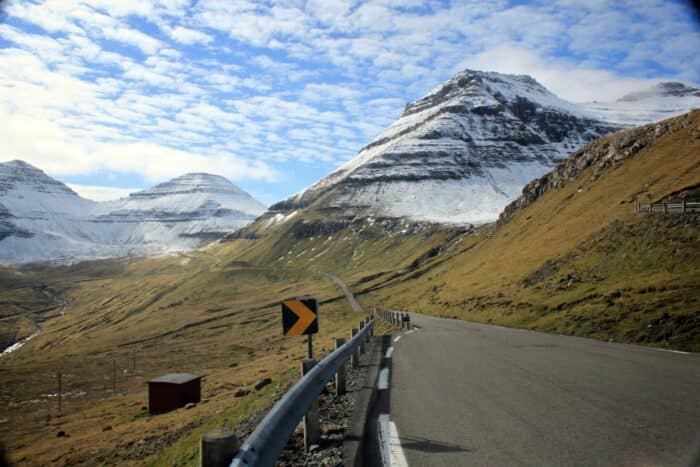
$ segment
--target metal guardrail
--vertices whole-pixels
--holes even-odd
[[[387,310],[375,310],[375,315],[384,320],[393,326],[397,326],[402,329],[406,326],[406,329],[410,329],[410,315],[408,312]]]
[[[326,384],[342,366],[346,364],[354,352],[365,340],[372,331],[374,322],[370,320],[354,337],[325,357],[292,387],[273,407],[243,444],[231,463],[230,467],[263,467],[274,466],[281,452],[297,426],[314,401],[323,390]]]
[[[687,212],[700,210],[700,201],[689,200],[678,202],[668,202],[646,203],[637,203],[636,210],[637,213],[641,213],[645,212],[649,213],[658,212],[666,213],[675,212]]]

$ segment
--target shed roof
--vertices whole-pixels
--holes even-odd
[[[179,384],[183,384],[195,380],[203,378],[198,375],[187,373],[170,373],[154,379],[149,381],[149,383],[162,383]]]

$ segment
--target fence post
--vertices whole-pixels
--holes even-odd
[[[362,353],[363,355],[365,351],[364,338],[360,340],[360,345],[359,347],[361,355]],[[361,320],[359,324],[359,331],[361,332],[365,325],[364,320]]]
[[[319,445],[320,440],[319,403],[317,398],[315,398],[304,417],[303,421],[304,431],[304,445],[307,453],[313,444]],[[302,362],[301,371],[301,375],[302,377],[310,371],[317,363],[315,359],[307,359]]]
[[[342,364],[338,370],[335,376],[335,384],[336,396],[346,393],[346,383],[345,364]],[[335,338],[335,349],[342,347],[346,342],[344,338]]]
[[[351,357],[351,366],[356,369],[359,365],[359,349],[355,348]],[[351,332],[351,337],[352,337],[356,336],[359,331],[355,328],[353,328]]]
[[[229,429],[217,429],[206,432],[200,439],[200,467],[222,467],[229,466],[235,455],[240,448],[240,442],[234,431]]]

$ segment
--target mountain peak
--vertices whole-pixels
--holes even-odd
[[[22,160],[13,160],[0,163],[0,194],[15,188],[29,189],[30,191],[51,192],[58,192],[78,196],[76,193],[63,183],[49,176],[42,170]]]
[[[570,103],[557,97],[529,75],[521,75],[465,69],[444,83],[436,87],[424,96],[413,103],[407,105],[402,116],[405,117],[450,101],[461,100],[478,104],[483,103],[496,106],[505,102],[515,100],[518,96],[533,102],[540,102],[549,107],[571,111],[573,107]]]
[[[566,154],[595,138],[620,128],[592,118],[580,107],[557,97],[530,76],[464,70],[407,107],[401,117],[360,151],[358,155],[324,179],[290,199],[274,205],[272,209],[291,210],[305,207],[319,200],[317,206],[325,212],[335,211],[343,215],[366,215],[409,218],[413,220],[459,224],[494,221],[502,207],[517,196],[526,182],[542,174],[561,161]]]
[[[239,195],[249,195],[223,176],[200,172],[195,172],[179,176],[165,182],[159,184],[152,188],[128,195],[131,197],[153,197],[177,194],[208,193],[217,193]]]
[[[6,162],[0,163],[0,166],[14,171],[30,171],[44,173],[42,170],[22,160],[17,159],[11,160]]]
[[[651,87],[644,90],[629,93],[616,100],[619,102],[633,102],[656,97],[700,97],[700,89],[683,84],[685,83],[669,81],[670,82],[661,82]]]

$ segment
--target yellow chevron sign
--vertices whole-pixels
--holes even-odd
[[[281,303],[282,311],[283,331],[283,335],[288,337],[306,335],[318,332],[317,305],[317,299],[310,297],[299,298],[286,300]]]

